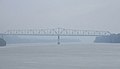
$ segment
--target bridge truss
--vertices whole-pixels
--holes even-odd
[[[108,31],[101,31],[87,30],[82,30],[68,29],[60,28],[56,28],[54,29],[36,29],[22,30],[9,30],[3,33],[2,35],[33,35],[37,36],[35,35],[40,36],[58,36],[58,44],[60,44],[60,36],[103,36],[112,34]]]
[[[57,35],[62,36],[97,36],[108,35],[112,34],[108,31],[101,31],[87,30],[80,30],[68,29],[60,28],[57,28],[53,29],[38,29],[40,30],[35,29],[23,30],[9,30],[3,33],[5,35],[34,35],[47,36],[59,36]]]

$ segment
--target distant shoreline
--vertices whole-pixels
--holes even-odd
[[[97,43],[120,43],[120,34],[110,34],[112,35],[104,36],[100,36],[96,37],[96,38],[94,42]]]

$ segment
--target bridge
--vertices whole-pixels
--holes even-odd
[[[57,36],[58,38],[58,43],[56,44],[60,44],[60,36],[103,36],[112,34],[108,31],[102,31],[88,30],[84,30],[70,29],[59,28],[55,28],[53,29],[35,29],[21,30],[9,30],[1,34],[0,34],[2,37],[6,35],[27,35],[42,36]]]

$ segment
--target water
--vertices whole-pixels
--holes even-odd
[[[0,69],[120,69],[120,44],[74,44],[76,43],[72,44],[72,43],[70,44],[63,44],[59,45],[53,44],[11,44],[4,47],[0,47]]]

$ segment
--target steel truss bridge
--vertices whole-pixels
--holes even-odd
[[[22,30],[9,30],[1,34],[2,36],[9,35],[28,35],[41,36],[58,36],[58,44],[60,44],[60,36],[103,36],[112,34],[108,31],[102,31],[88,30],[83,30],[69,29],[59,28],[56,28],[52,29],[36,29]]]

